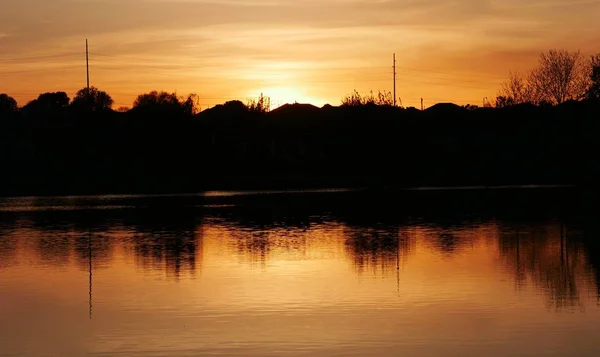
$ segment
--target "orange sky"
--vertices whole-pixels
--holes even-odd
[[[202,108],[234,99],[246,100],[264,92],[275,106],[292,101],[338,105],[342,97],[353,90],[392,90],[392,53],[396,51],[398,68],[397,91],[405,106],[418,106],[422,96],[426,105],[444,101],[481,104],[483,97],[495,98],[500,81],[512,70],[525,70],[534,65],[538,54],[551,48],[580,49],[585,55],[600,51],[600,0],[477,1],[471,0],[94,0],[3,0],[0,15],[0,93],[9,93],[22,105],[42,92],[62,90],[72,94],[85,85],[85,37],[90,40],[91,84],[111,93],[117,106],[130,106],[137,95],[154,89],[199,94]]]

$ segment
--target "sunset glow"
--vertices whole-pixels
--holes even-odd
[[[392,89],[392,54],[396,52],[398,69],[397,90],[404,106],[419,106],[422,97],[426,105],[450,101],[460,104],[480,104],[483,97],[494,98],[502,80],[512,71],[525,70],[534,65],[540,52],[553,48],[580,49],[586,56],[597,50],[600,28],[597,17],[600,12],[600,3],[593,1],[534,0],[526,3],[519,1],[402,1],[330,0],[317,1],[261,0],[243,1],[209,0],[161,0],[79,1],[5,0],[0,17],[0,91],[15,97],[22,106],[42,92],[64,90],[71,96],[85,85],[85,38],[90,40],[90,67],[92,84],[110,93],[115,100],[115,107],[130,106],[137,95],[152,90],[175,91],[180,94],[197,93],[203,108],[234,99],[244,100],[262,93],[271,97],[273,106],[295,101],[338,105],[342,97],[355,89],[363,92]]]

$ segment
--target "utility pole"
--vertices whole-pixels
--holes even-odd
[[[87,92],[89,96],[90,91],[90,87],[89,68],[89,58],[88,45],[88,41],[86,38],[86,67],[87,85]]]
[[[423,111],[424,110],[423,105],[423,98],[421,98],[421,111]]]
[[[393,93],[394,97],[393,102],[395,107],[396,105],[396,74],[397,76],[396,67],[396,56],[394,52],[393,57]]]

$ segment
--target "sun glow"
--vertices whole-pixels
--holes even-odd
[[[303,104],[312,104],[318,106],[325,105],[326,101],[320,98],[310,96],[303,90],[299,88],[287,87],[269,87],[262,90],[254,91],[252,93],[251,98],[257,98],[261,93],[266,97],[270,97],[270,108],[274,109],[283,105],[288,104],[300,103]]]

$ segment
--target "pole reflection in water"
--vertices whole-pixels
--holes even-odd
[[[92,237],[91,232],[88,232],[88,240],[89,262],[89,318],[91,321],[92,315]]]

